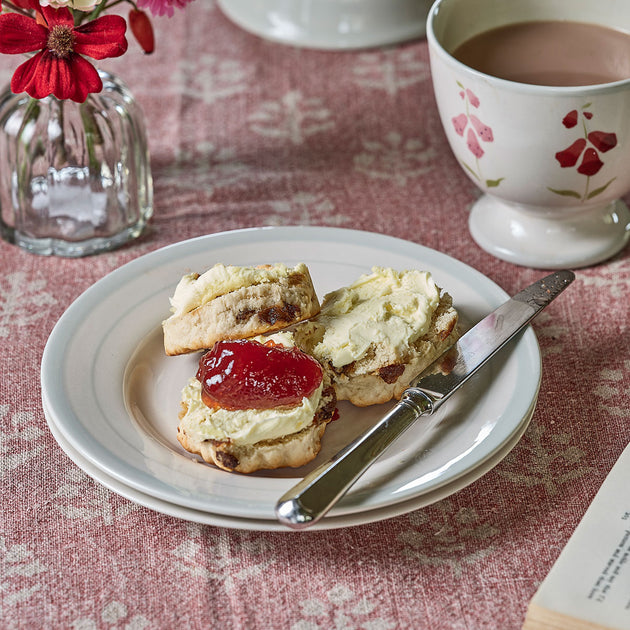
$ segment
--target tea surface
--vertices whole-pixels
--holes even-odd
[[[454,57],[466,65],[487,74],[500,78],[522,83],[551,86],[580,86],[607,83],[630,78],[630,35],[621,31],[593,24],[561,21],[536,21],[512,24],[489,30],[473,37],[462,44],[452,53]]]

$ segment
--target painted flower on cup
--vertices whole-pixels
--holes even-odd
[[[574,109],[565,115],[561,122],[565,128],[570,129],[577,127],[582,122],[580,129],[583,134],[572,142],[567,148],[555,154],[555,158],[563,169],[576,167],[577,172],[586,177],[585,188],[584,192],[565,189],[547,188],[552,192],[559,195],[573,197],[584,201],[603,193],[615,178],[612,178],[602,185],[592,190],[590,188],[591,182],[590,178],[598,174],[604,165],[600,155],[608,152],[616,147],[618,142],[616,134],[612,132],[594,131],[588,131],[588,121],[593,120],[593,114],[590,110],[591,104],[587,103],[580,111]]]
[[[477,109],[481,106],[480,99],[469,89],[464,87],[461,83],[457,82],[460,98],[464,101],[465,111],[455,116],[451,119],[455,132],[465,140],[467,148],[475,158],[474,168],[464,161],[461,162],[467,170],[479,181],[484,181],[479,162],[485,153],[482,143],[492,143],[494,139],[493,132],[490,126],[481,121],[479,117],[471,112],[471,107]],[[497,187],[504,178],[484,180],[487,187]]]

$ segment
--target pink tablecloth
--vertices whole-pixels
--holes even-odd
[[[188,627],[324,629],[519,629],[532,595],[553,564],[616,458],[630,439],[630,319],[628,305],[630,258],[627,250],[604,264],[578,271],[575,284],[534,323],[543,356],[543,378],[537,409],[525,436],[498,466],[475,483],[439,502],[401,517],[345,529],[305,533],[242,531],[191,523],[143,508],[102,487],[71,462],[49,433],[40,402],[39,365],[48,334],[73,299],[109,272],[138,256],[182,239],[242,227],[297,224],[354,228],[402,237],[445,253],[481,271],[511,293],[544,274],[494,259],[476,246],[466,228],[468,209],[478,193],[449,152],[433,99],[425,40],[381,50],[333,53],[299,50],[261,40],[238,29],[210,1],[199,0],[171,19],[157,22],[157,53],[145,58],[133,42],[127,55],[106,65],[128,81],[147,115],[155,181],[155,215],[143,239],[113,253],[77,260],[37,257],[0,242],[1,446],[0,625],[9,628],[171,628]],[[9,79],[15,60],[5,56],[0,61],[0,79]]]

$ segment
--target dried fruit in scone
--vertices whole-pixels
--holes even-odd
[[[374,267],[371,273],[362,276],[352,284],[332,292],[324,297],[320,314],[315,318],[296,327],[295,332],[298,344],[321,363],[330,376],[339,400],[348,400],[358,406],[382,403],[399,398],[412,379],[428,366],[456,341],[458,315],[452,304],[452,298],[437,286],[429,272],[415,270],[397,271],[390,268]]]
[[[201,275],[195,273],[184,276],[179,282],[171,299],[171,316],[162,323],[166,355],[177,355],[210,348],[219,340],[246,338],[279,330],[316,315],[321,308],[307,267],[303,262],[291,268],[283,264],[263,265],[255,267],[225,265],[218,263]]]
[[[248,473],[258,470],[301,466],[311,461],[319,452],[326,425],[334,418],[336,411],[336,394],[319,363],[294,346],[292,333],[282,332],[263,338],[219,342],[200,359],[197,375],[183,389],[178,438],[184,448],[225,470]]]

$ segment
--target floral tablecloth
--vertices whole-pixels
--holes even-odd
[[[2,498],[0,517],[0,626],[7,628],[144,628],[431,629],[520,629],[530,599],[555,561],[617,457],[630,440],[630,317],[629,313],[630,255],[627,250],[604,264],[577,271],[576,282],[533,324],[543,355],[543,375],[538,404],[529,428],[514,449],[490,472],[466,488],[432,505],[389,520],[336,530],[295,533],[236,530],[188,522],[141,507],[99,485],[69,460],[49,432],[42,408],[38,369],[49,332],[71,302],[91,285],[126,262],[171,243],[204,234],[255,226],[310,225],[359,229],[401,237],[445,253],[477,269],[512,294],[544,274],[497,260],[477,247],[467,229],[468,210],[478,194],[449,151],[434,102],[425,40],[368,51],[327,52],[296,49],[264,41],[235,27],[210,0],[198,0],[171,18],[157,22],[157,51],[147,58],[134,43],[124,57],[102,64],[125,78],[143,107],[148,121],[155,186],[155,214],[143,238],[112,253],[77,260],[32,256],[5,242],[0,242],[0,438]],[[15,59],[0,58],[0,80],[9,80]]]

